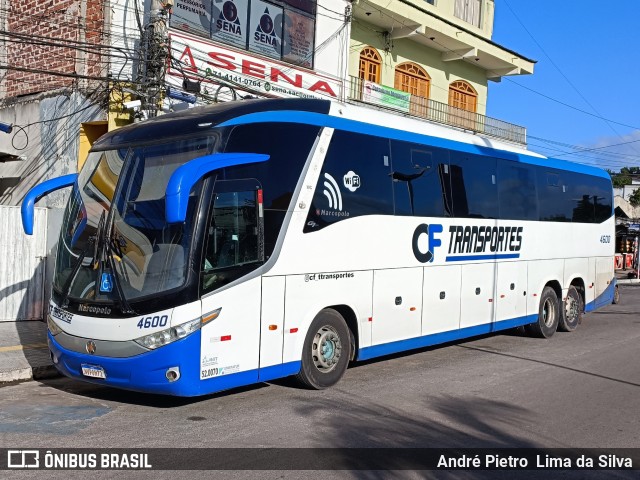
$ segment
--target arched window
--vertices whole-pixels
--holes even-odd
[[[464,110],[475,113],[477,108],[477,93],[473,87],[468,82],[459,80],[450,84],[449,91],[449,105]]]
[[[429,96],[430,84],[431,78],[424,69],[415,63],[408,62],[400,64],[396,67],[395,72],[394,88],[411,94],[410,114],[426,117],[428,104],[427,100]]]
[[[473,130],[477,128],[476,124],[477,92],[468,82],[459,80],[450,84],[449,91],[449,105],[456,108],[450,109],[449,116],[449,121],[455,125],[465,128]]]
[[[366,47],[360,52],[359,74],[359,78],[377,83],[381,83],[381,72],[382,58],[376,49],[372,47]]]
[[[429,96],[430,82],[431,78],[423,68],[416,64],[408,62],[398,65],[395,70],[395,77],[394,88],[411,94],[426,98]]]

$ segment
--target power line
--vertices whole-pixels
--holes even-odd
[[[571,87],[593,111],[597,114],[597,118],[601,118],[615,134],[620,137],[620,135],[610,123],[619,123],[611,121],[603,117],[600,113],[577,88],[547,53],[540,43],[536,39],[530,31],[526,27],[512,8],[507,0],[503,0],[505,4],[517,21],[546,57],[552,65],[560,74]]]

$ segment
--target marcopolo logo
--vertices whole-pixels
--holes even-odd
[[[424,263],[433,262],[434,258],[434,250],[442,244],[440,239],[435,237],[435,234],[443,232],[443,226],[440,224],[420,224],[415,230],[413,235],[412,244],[413,253],[419,262]]]

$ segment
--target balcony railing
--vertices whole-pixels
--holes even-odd
[[[349,89],[349,100],[356,101],[400,112],[415,117],[438,123],[456,127],[483,135],[493,137],[526,146],[526,128],[483,115],[458,108],[420,96],[414,95],[361,79],[357,77],[351,77]]]

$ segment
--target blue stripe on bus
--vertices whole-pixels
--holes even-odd
[[[512,259],[520,258],[520,254],[488,254],[486,255],[477,255],[455,256],[447,256],[445,259],[446,262],[466,261],[481,260],[489,260]]]
[[[152,351],[137,356],[126,358],[114,358],[85,354],[68,350],[57,343],[52,335],[48,333],[49,348],[57,361],[53,362],[60,372],[67,376],[95,384],[142,392],[186,396],[192,396],[208,394],[297,374],[301,368],[301,361],[288,362],[283,364],[200,380],[200,356],[195,354],[200,351],[202,333],[198,331],[186,338]],[[532,323],[537,321],[537,313],[512,319],[495,322],[362,348],[358,352],[359,361],[409,350],[431,346],[496,332]],[[600,296],[586,306],[587,312],[611,303],[616,286],[615,278]],[[104,368],[107,378],[103,380],[84,376],[81,370],[81,364],[97,365]],[[165,376],[167,368],[180,367],[181,378],[175,382],[168,382]]]
[[[56,342],[55,337],[48,333],[49,348],[56,360],[54,364],[61,373],[69,377],[100,385],[141,392],[185,396],[192,396],[208,394],[296,374],[300,371],[301,362],[297,361],[200,380],[200,360],[201,334],[199,331],[179,341],[133,357],[123,358],[104,357],[76,352],[64,348]],[[82,363],[102,367],[106,373],[106,379],[96,379],[82,375]],[[179,367],[181,376],[176,382],[169,382],[165,375],[167,368]]]
[[[432,334],[363,348],[359,350],[358,360],[365,360],[381,356],[397,353],[408,350],[426,347],[458,340],[464,339],[475,336],[482,335],[533,323],[537,320],[537,314],[530,315],[502,321],[474,326],[440,333]]]
[[[494,148],[466,143],[434,136],[420,134],[333,116],[303,111],[282,110],[251,113],[234,118],[221,123],[219,127],[248,124],[269,122],[306,124],[337,129],[398,140],[411,142],[468,153],[485,155],[544,167],[561,169],[584,174],[610,179],[609,174],[604,170],[586,165],[550,158],[541,158]]]
[[[590,312],[595,310],[603,306],[611,304],[613,301],[615,290],[617,286],[617,282],[615,278],[614,278],[600,296],[596,297],[593,301],[588,303],[585,307],[585,312]]]

